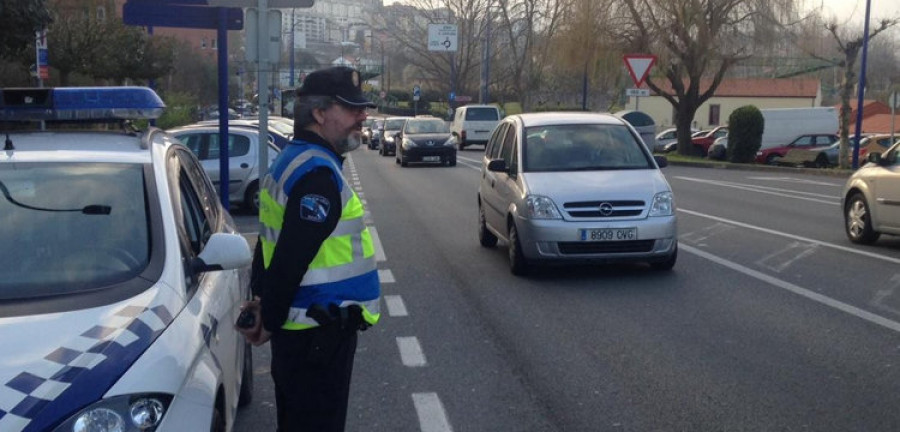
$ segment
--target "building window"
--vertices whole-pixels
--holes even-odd
[[[206,49],[207,47],[207,42],[206,38],[202,38],[200,47],[202,48],[200,49]]]
[[[709,107],[709,122],[708,122],[710,126],[716,126],[720,124],[720,105],[716,104],[710,104]]]
[[[214,37],[212,40],[211,38],[211,49],[216,49],[217,47],[217,41]]]
[[[106,10],[104,6],[101,6],[97,7],[97,20],[101,22],[105,22],[106,18]]]

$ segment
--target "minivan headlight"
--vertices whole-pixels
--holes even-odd
[[[554,202],[548,197],[536,195],[528,195],[525,201],[526,203],[525,216],[532,219],[561,219],[561,216]]]
[[[119,396],[101,400],[94,403],[68,419],[54,430],[54,432],[130,432],[153,431],[160,424],[172,400],[172,396],[167,394],[136,394]]]
[[[653,217],[662,216],[672,216],[674,213],[674,198],[672,192],[662,192],[655,195],[650,209],[649,216]]]

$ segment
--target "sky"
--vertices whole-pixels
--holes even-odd
[[[824,16],[834,16],[840,18],[850,18],[852,21],[862,23],[865,16],[866,0],[803,0],[807,7],[814,7],[820,4],[823,6]],[[870,25],[879,19],[893,17],[900,17],[900,1],[896,0],[871,0]]]

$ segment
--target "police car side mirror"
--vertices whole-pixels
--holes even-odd
[[[248,243],[244,237],[238,234],[222,233],[214,233],[198,256],[191,261],[191,267],[193,271],[199,273],[213,271],[236,269],[251,264],[252,257]]]
[[[505,160],[501,159],[494,159],[489,161],[487,168],[488,171],[497,172],[507,172],[508,170]]]

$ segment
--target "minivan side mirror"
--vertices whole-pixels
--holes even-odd
[[[654,158],[659,168],[663,168],[667,166],[668,166],[668,161],[666,157],[664,156],[658,155],[654,155]]]
[[[501,159],[494,159],[490,160],[487,166],[487,170],[493,172],[507,172],[508,168],[505,160]]]

